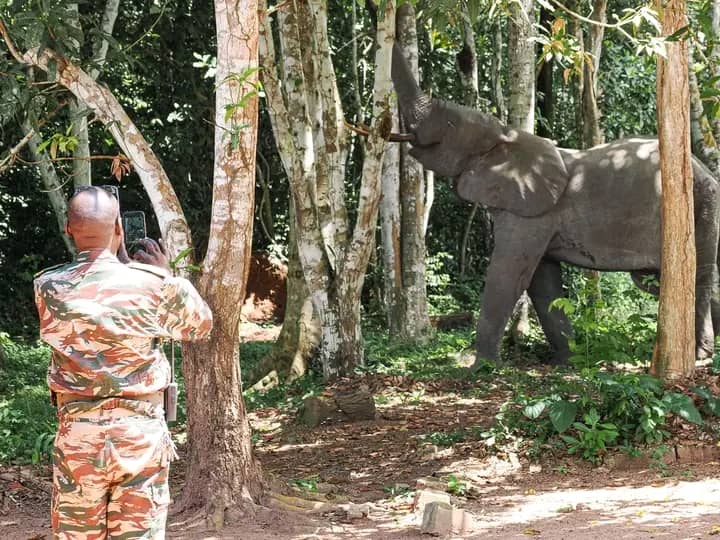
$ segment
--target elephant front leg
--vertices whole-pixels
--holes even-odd
[[[495,219],[495,247],[488,270],[483,295],[483,302],[477,326],[476,341],[476,358],[473,368],[478,368],[483,360],[500,362],[500,346],[505,329],[514,307],[522,292],[528,288],[539,262],[544,254],[552,234],[530,218],[508,217],[502,216],[507,219]]]

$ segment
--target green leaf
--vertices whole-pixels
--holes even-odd
[[[702,417],[690,397],[684,394],[674,393],[666,393],[662,401],[667,404],[671,412],[692,423],[700,425],[703,423]]]
[[[703,387],[696,387],[691,389],[693,392],[701,397],[705,400],[705,409],[710,413],[716,416],[720,416],[720,399],[711,393],[707,388]]]
[[[541,400],[529,405],[524,408],[523,413],[527,418],[534,419],[538,418],[542,413],[545,409],[547,404],[544,400]]]
[[[562,433],[567,430],[575,419],[577,412],[578,406],[577,402],[571,402],[564,400],[560,400],[552,403],[549,409],[549,415],[554,428],[560,433]]]
[[[189,254],[193,251],[193,247],[188,247],[183,250],[172,260],[169,263],[172,268],[175,268],[180,261],[183,260],[188,257]]]

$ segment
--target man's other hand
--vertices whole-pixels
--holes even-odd
[[[158,242],[150,238],[146,238],[139,241],[141,248],[135,253],[134,258],[137,261],[141,263],[153,265],[170,271],[170,267],[168,259],[167,251],[162,240]]]

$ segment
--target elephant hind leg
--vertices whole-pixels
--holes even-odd
[[[543,259],[534,273],[528,292],[544,332],[553,350],[553,363],[565,364],[571,355],[567,339],[573,337],[573,328],[565,313],[558,309],[551,309],[550,305],[556,299],[564,296],[560,263]]]
[[[630,273],[631,277],[636,286],[643,291],[657,297],[659,296],[659,272],[645,271],[634,271]]]

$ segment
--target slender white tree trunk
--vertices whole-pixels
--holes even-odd
[[[50,203],[57,219],[58,231],[69,253],[74,256],[75,252],[75,247],[65,231],[67,210],[67,203],[62,188],[62,183],[58,177],[49,155],[44,151],[39,151],[38,148],[42,141],[39,136],[27,122],[21,125],[24,134],[34,133],[28,143],[28,147],[32,156],[32,160],[38,163],[38,168],[43,185],[44,190],[47,192]]]
[[[519,0],[510,4],[511,17],[508,23],[508,125],[534,134],[535,90],[535,46],[533,41],[535,17],[534,0]]]
[[[344,168],[347,145],[347,134],[328,43],[326,5],[320,0],[312,0],[307,4],[291,2],[277,12],[283,67],[281,74],[276,62],[269,20],[262,35],[264,78],[271,119],[281,157],[289,178],[295,207],[299,252],[305,278],[321,327],[320,357],[326,378],[348,375],[364,361],[360,328],[360,290],[373,243],[379,196],[381,161],[385,146],[384,141],[391,127],[390,115],[381,112],[388,108],[390,47],[386,42],[387,28],[394,20],[394,3],[388,2],[388,13],[378,29],[379,52],[387,56],[387,65],[376,68],[372,129],[365,150],[365,160],[355,226],[349,236],[348,215],[344,192]],[[381,97],[386,85],[388,94]]]
[[[44,48],[40,51],[36,49],[26,52],[21,59],[24,63],[35,66],[49,73],[49,63],[54,62],[57,67],[55,71],[55,81],[69,90],[79,100],[92,110],[100,121],[105,124],[117,143],[129,158],[140,178],[152,204],[162,232],[172,256],[191,246],[190,232],[179,202],[172,186],[161,164],[147,142],[109,89],[99,84],[75,64],[48,48]]]
[[[425,342],[430,335],[425,276],[425,177],[423,167],[409,155],[409,145],[390,144],[386,151],[383,168],[381,214],[385,290],[388,326],[391,335],[419,343]],[[399,43],[417,78],[418,74],[418,55],[415,11],[410,3],[406,3],[398,9],[397,23]],[[396,103],[392,103],[393,130],[402,131]]]
[[[534,5],[534,0],[520,0],[509,5],[511,14],[508,24],[508,126],[523,130],[534,134],[535,114],[535,44],[531,39],[534,35],[535,12]],[[516,307],[516,315],[513,327],[513,333],[516,338],[527,335],[530,327],[529,318],[529,308],[530,302],[527,294],[523,293]]]

